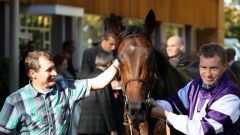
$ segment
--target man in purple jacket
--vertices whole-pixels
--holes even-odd
[[[151,99],[150,103],[154,106],[151,112],[152,117],[159,118],[164,118],[171,125],[176,129],[185,134],[194,135],[214,134],[235,135],[240,135],[240,130],[239,126],[240,118],[240,89],[229,78],[225,72],[227,68],[227,62],[226,53],[224,49],[218,45],[214,44],[208,44],[203,46],[200,50],[200,62],[199,67],[200,73],[200,77],[188,83],[186,86],[179,90],[177,94],[173,97],[169,98],[166,100],[159,100],[155,101]]]

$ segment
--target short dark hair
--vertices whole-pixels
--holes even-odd
[[[216,55],[220,57],[221,61],[222,64],[225,65],[227,64],[227,57],[225,49],[219,45],[214,43],[209,43],[211,44],[205,44],[200,48],[199,55],[204,57],[206,58],[210,58],[215,56]]]
[[[65,50],[69,47],[71,47],[69,46],[74,44],[74,41],[72,40],[68,40],[64,42],[63,41],[62,48],[64,50]]]
[[[227,48],[226,50],[227,56],[227,60],[230,61],[234,59],[236,54],[236,52],[234,48]]]
[[[62,65],[65,59],[67,60],[68,59],[66,55],[62,54],[58,54],[53,57],[53,61],[55,65],[55,66],[59,66]]]
[[[32,40],[28,41],[26,48],[27,50],[27,52],[32,51],[34,51],[36,47],[36,42]]]
[[[53,59],[51,55],[50,54],[50,53],[43,51],[32,51],[34,52],[29,52],[25,60],[24,65],[25,63],[26,72],[28,73],[30,69],[33,69],[37,71],[40,69],[39,60],[40,57],[43,57],[51,61],[53,61]]]
[[[106,40],[110,37],[111,37],[116,40],[119,34],[118,34],[111,30],[108,30],[104,31],[104,32],[102,36],[102,38]]]
[[[109,52],[101,51],[103,52],[99,52],[96,56],[95,61],[96,66],[100,66],[107,67],[109,63],[110,64],[113,60],[114,58],[112,53],[107,53]]]

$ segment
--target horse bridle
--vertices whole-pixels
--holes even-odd
[[[136,78],[131,78],[133,79],[128,79],[125,83],[122,79],[122,83],[123,89],[122,89],[124,93],[124,95],[126,99],[125,100],[125,104],[127,99],[126,96],[127,98],[126,91],[127,85],[131,82],[140,82],[145,85],[148,90],[147,99],[151,98],[151,92],[153,88],[154,87],[150,88],[146,81],[142,80],[144,79]]]

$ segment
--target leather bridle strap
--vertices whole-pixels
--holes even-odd
[[[144,79],[137,78],[133,78],[128,80],[124,83],[122,80],[123,89],[125,93],[126,92],[126,88],[127,86],[130,82],[134,82],[135,81],[136,82],[140,82],[144,84],[147,88],[148,90],[152,90],[151,89],[149,86],[146,82],[147,81],[142,80]]]

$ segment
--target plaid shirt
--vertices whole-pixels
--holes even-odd
[[[36,135],[41,134],[48,134],[52,135],[57,134],[69,134],[70,128],[71,115],[74,104],[77,100],[84,98],[89,95],[91,86],[88,85],[87,80],[61,80],[57,81],[56,85],[46,94],[40,93],[33,88],[31,84],[29,84],[12,94],[7,98],[3,107],[0,114],[0,131],[7,133],[11,133],[17,130],[17,134],[32,134]]]

